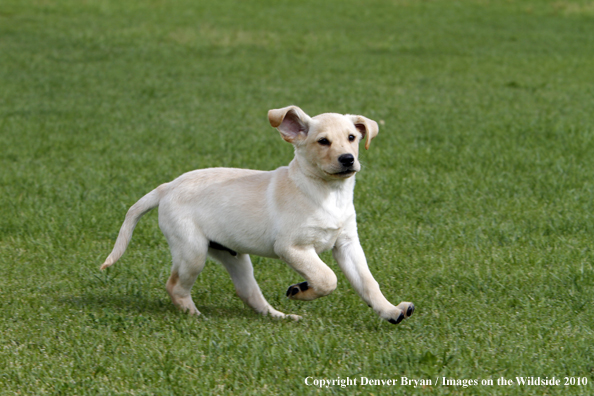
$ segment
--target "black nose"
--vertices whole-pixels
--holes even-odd
[[[354,163],[354,156],[351,154],[344,154],[340,156],[339,155],[338,161],[345,167],[349,167],[353,165]]]

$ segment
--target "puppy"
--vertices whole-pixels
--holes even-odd
[[[140,199],[128,211],[112,251],[100,269],[103,270],[115,263],[125,252],[140,216],[159,206],[159,225],[169,244],[172,256],[172,270],[166,288],[174,305],[191,314],[200,314],[191,297],[191,289],[208,256],[220,262],[229,273],[240,298],[256,312],[278,318],[288,317],[298,320],[298,315],[287,315],[274,309],[265,299],[254,277],[249,254],[282,259],[306,280],[289,287],[285,295],[294,300],[311,300],[328,295],[337,287],[337,276],[317,255],[332,248],[335,260],[361,298],[382,318],[395,325],[413,314],[414,304],[402,301],[398,306],[392,305],[382,294],[368,267],[357,233],[356,215],[353,200],[355,175],[361,168],[358,158],[359,141],[363,140],[367,150],[378,131],[378,123],[363,116],[326,113],[311,118],[296,105],[268,111],[269,124],[278,129],[282,138],[295,146],[295,156],[289,165],[270,171],[223,168],[214,168],[191,171],[170,182],[161,185]]]

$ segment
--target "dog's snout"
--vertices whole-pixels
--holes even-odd
[[[338,161],[345,167],[349,167],[353,165],[354,163],[355,158],[354,157],[352,154],[344,154],[340,156],[339,155]]]

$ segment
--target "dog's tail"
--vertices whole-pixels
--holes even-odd
[[[161,198],[162,185],[144,196],[131,207],[130,208],[127,213],[112,251],[100,268],[100,270],[104,270],[114,264],[124,253],[131,239],[135,227],[142,216],[149,211],[159,205]]]

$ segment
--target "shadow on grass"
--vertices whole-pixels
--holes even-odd
[[[115,295],[105,294],[87,293],[82,295],[68,296],[64,296],[56,299],[56,303],[75,309],[80,310],[102,312],[108,311],[121,314],[138,314],[163,316],[172,314],[183,315],[187,315],[175,307],[168,299],[162,299],[141,295]],[[201,314],[198,318],[256,318],[260,317],[247,307],[223,305],[196,305]]]

